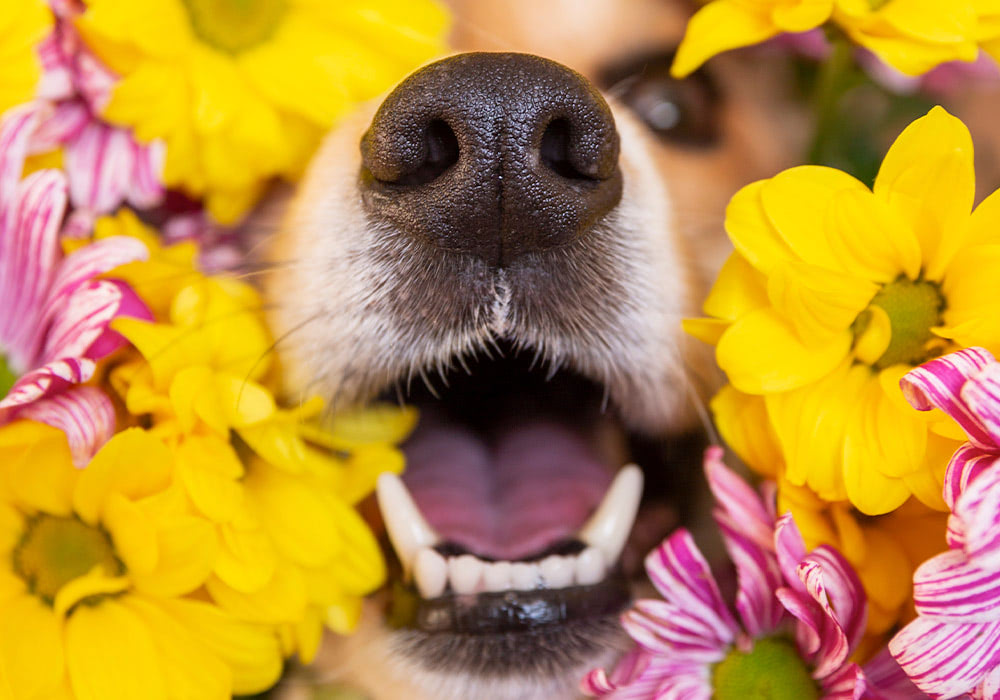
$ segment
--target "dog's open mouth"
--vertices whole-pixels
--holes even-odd
[[[617,617],[630,601],[629,574],[636,570],[634,553],[623,567],[622,557],[643,498],[643,471],[630,461],[641,443],[647,462],[654,451],[626,431],[603,387],[569,370],[553,371],[533,363],[531,355],[507,347],[440,377],[432,389],[423,386],[403,395],[422,411],[419,426],[404,446],[408,465],[402,478],[384,474],[376,494],[398,568],[390,617],[399,627],[424,635],[468,641],[488,637],[524,641],[525,635],[550,644],[588,645],[582,630],[591,630],[594,644],[607,642]],[[646,535],[636,546],[641,549],[663,534],[676,524],[676,511],[648,497],[644,505]],[[581,655],[597,650],[580,648]]]

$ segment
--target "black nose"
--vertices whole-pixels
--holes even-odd
[[[557,63],[531,55],[508,53],[469,53],[445,59],[420,70],[401,83],[382,104],[361,143],[363,203],[370,217],[437,247],[472,254],[501,267],[524,253],[562,246],[585,233],[620,201],[622,180],[618,164],[619,142],[612,114],[599,92],[582,76]]]

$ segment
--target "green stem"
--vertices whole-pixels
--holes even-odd
[[[850,77],[853,70],[853,46],[847,38],[841,35],[831,37],[832,51],[830,56],[821,66],[813,98],[813,107],[816,119],[814,132],[809,154],[809,162],[815,164],[826,164],[830,154],[830,145],[836,132],[839,119],[838,106],[841,97],[851,82]]]

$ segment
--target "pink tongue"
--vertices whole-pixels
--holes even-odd
[[[565,427],[547,422],[530,423],[510,429],[490,446],[470,430],[461,427],[436,425],[426,420],[404,447],[409,463],[403,478],[423,515],[443,539],[460,545],[477,554],[498,559],[518,560],[537,554],[559,541],[572,538],[602,498],[612,478],[607,468],[593,456],[584,439]]]

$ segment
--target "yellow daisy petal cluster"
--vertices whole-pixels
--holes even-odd
[[[253,288],[237,280],[201,275],[190,266],[190,249],[155,248],[148,260],[116,270],[115,275],[134,282],[137,293],[150,303],[156,320],[117,319],[112,326],[136,348],[135,354],[110,370],[109,379],[131,420],[142,424],[166,446],[175,461],[176,482],[189,508],[207,525],[218,546],[202,584],[204,594],[236,619],[273,626],[281,633],[282,651],[310,661],[316,650],[324,623],[339,633],[350,631],[358,619],[362,597],[383,583],[384,563],[373,535],[353,505],[371,491],[379,472],[402,470],[403,456],[393,445],[404,438],[417,420],[413,410],[384,406],[326,420],[322,401],[315,397],[293,407],[284,407],[274,394],[273,342],[261,318],[261,302]],[[98,222],[98,235],[144,228],[131,213]]]
[[[107,120],[132,127],[140,141],[162,138],[167,144],[164,183],[205,199],[210,213],[225,224],[235,221],[250,206],[266,181],[275,176],[295,177],[323,132],[350,106],[380,94],[420,64],[442,52],[447,15],[433,0],[143,0],[86,0],[87,8],[77,25],[89,47],[121,77],[103,113]]]
[[[44,0],[0,0],[0,113],[13,106],[31,100],[34,96],[42,69],[37,49],[39,43],[52,29],[53,17]]]
[[[1000,351],[1000,317],[994,311],[1000,284],[1000,191],[972,210],[975,186],[971,137],[963,124],[939,107],[902,132],[884,160],[872,190],[843,172],[819,166],[797,167],[746,187],[735,195],[727,210],[726,229],[735,247],[703,308],[712,318],[685,322],[689,332],[716,345],[716,357],[734,391],[754,398],[757,420],[725,432],[773,431],[781,460],[767,455],[764,436],[742,437],[761,456],[748,461],[765,472],[783,463],[783,478],[792,485],[808,487],[825,502],[848,501],[865,515],[889,513],[913,495],[930,507],[945,510],[940,491],[947,458],[964,437],[956,424],[939,412],[918,413],[908,406],[898,387],[899,379],[911,368],[939,354],[974,344]],[[731,406],[716,414],[721,423],[741,420],[741,412]],[[761,457],[773,461],[761,468]]]
[[[208,521],[191,510],[176,474],[176,457],[155,435],[135,427],[114,435],[83,470],[75,468],[64,433],[40,423],[20,421],[0,427],[0,620],[0,662],[11,697],[23,700],[49,699],[145,698],[159,700],[184,697],[218,700],[266,689],[279,678],[282,662],[280,642],[274,628],[241,621],[207,598],[202,591],[223,543]]]
[[[996,53],[1000,36],[1000,10],[994,0],[809,0],[712,0],[692,17],[672,68],[678,78],[689,74],[714,55],[731,49],[755,44],[785,32],[805,32],[830,22],[857,44],[871,51],[891,66],[908,75],[920,75],[943,63],[956,60],[971,61],[976,59],[980,47]]]

